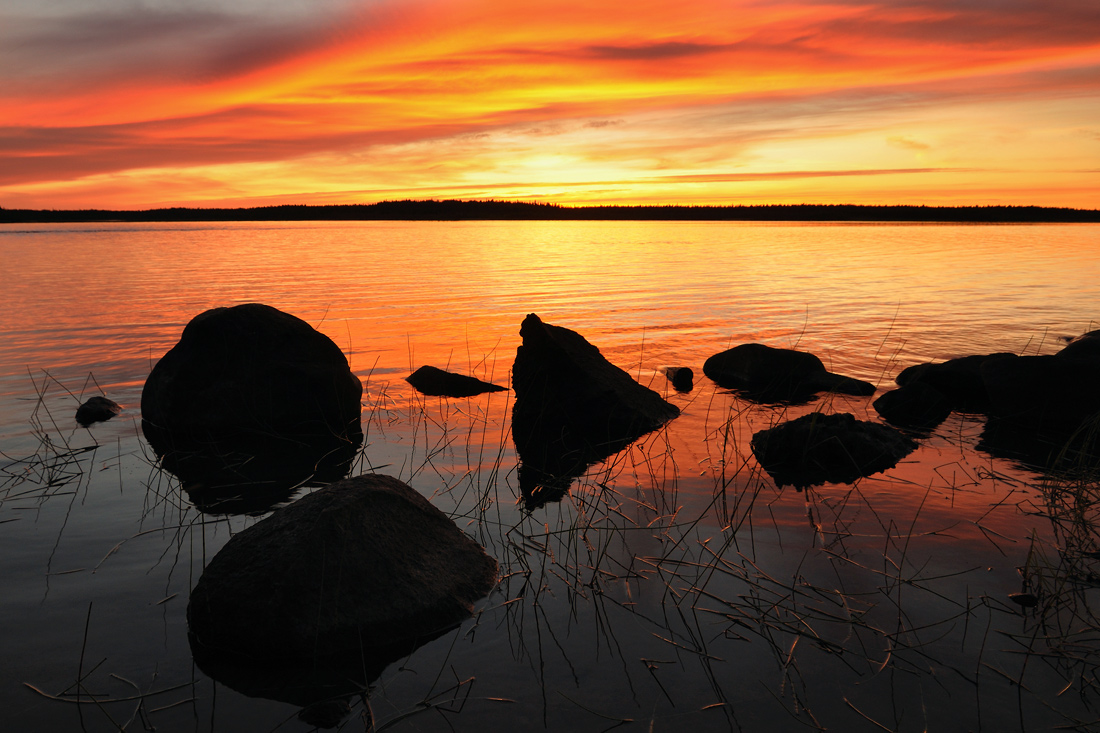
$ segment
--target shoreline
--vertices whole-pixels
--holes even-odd
[[[243,208],[166,208],[132,211],[90,209],[84,210],[37,210],[0,208],[0,224],[122,222],[339,221],[692,221],[970,223],[995,224],[1058,223],[1100,223],[1100,210],[1029,206],[945,206],[832,204],[697,206],[568,206],[507,201],[407,200],[364,204],[332,205],[286,205]]]

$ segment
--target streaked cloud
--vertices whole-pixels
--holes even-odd
[[[886,139],[890,145],[908,150],[919,151],[924,151],[928,150],[932,147],[925,143],[902,136],[892,136]]]
[[[353,201],[393,195],[518,197],[568,202],[654,200],[707,203],[755,199],[911,203],[950,195],[959,203],[1055,203],[1096,206],[1100,189],[1076,172],[1100,166],[1100,5],[1082,0],[905,0],[894,2],[641,1],[625,12],[620,4],[573,0],[535,0],[522,4],[474,0],[405,0],[297,2],[247,0],[228,6],[214,2],[73,0],[70,9],[14,0],[0,14],[0,205],[145,207],[151,205],[282,200]]]

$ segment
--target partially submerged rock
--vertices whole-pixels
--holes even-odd
[[[693,388],[693,382],[694,374],[692,369],[688,367],[668,367],[664,370],[666,376],[677,392],[690,392]]]
[[[946,419],[952,411],[952,404],[940,391],[923,382],[917,381],[902,387],[886,392],[872,403],[874,408],[884,420],[894,425],[917,431],[931,431]]]
[[[815,412],[756,433],[751,440],[752,451],[760,463],[779,486],[792,485],[798,488],[827,483],[850,483],[860,478],[891,468],[917,447],[917,443],[896,429],[877,423],[856,420],[852,414],[827,414]]]
[[[359,661],[364,654],[376,656],[441,633],[471,616],[473,603],[488,594],[496,583],[497,563],[447,517],[408,485],[385,475],[365,475],[337,482],[308,495],[232,537],[207,566],[191,594],[186,616],[194,642],[215,653],[252,663],[266,661]]]
[[[483,381],[474,377],[442,370],[432,366],[426,365],[418,369],[405,379],[422,394],[432,396],[465,397],[491,392],[506,391],[505,387]]]
[[[864,381],[829,372],[819,358],[812,354],[795,350],[770,347],[762,344],[747,343],[709,357],[704,364],[703,373],[724,389],[736,390],[749,400],[765,403],[798,403],[808,401],[821,392],[833,392],[858,396],[870,396],[876,391],[875,386]]]
[[[971,355],[936,363],[930,362],[910,366],[899,373],[895,381],[899,386],[908,387],[919,383],[935,389],[943,395],[954,410],[971,413],[983,413],[989,409],[989,398],[982,375],[983,364],[1007,358],[1015,358],[1014,354],[1003,352],[989,354]]]
[[[1073,432],[1089,418],[1100,412],[1100,357],[1063,357],[1059,354],[1050,356],[1021,356],[989,363],[982,368],[982,375],[990,401],[988,411],[991,416],[1029,425],[1037,430],[1064,433]]]
[[[1056,355],[1062,358],[1067,358],[1100,357],[1100,330],[1094,330],[1083,334],[1070,340]]]
[[[1093,332],[1072,342],[1057,354],[1048,356],[1023,356],[987,362],[980,371],[989,398],[988,419],[979,447],[995,455],[1022,460],[1042,470],[1093,470],[1100,465],[1100,356],[1096,350],[1097,340]]]
[[[77,422],[83,427],[87,427],[94,423],[108,420],[121,412],[121,406],[104,396],[93,396],[78,407],[75,417]]]
[[[536,314],[528,314],[521,326],[522,343],[518,348],[512,372],[515,401],[512,414],[512,434],[521,462],[520,484],[525,496],[533,497],[540,487],[547,487],[559,497],[574,477],[581,474],[590,465],[624,448],[645,434],[658,428],[679,414],[679,409],[666,401],[657,393],[639,384],[626,372],[607,361],[596,348],[575,331],[544,323]]]
[[[226,486],[231,493],[279,482],[286,487],[343,477],[362,440],[360,421],[362,387],[336,343],[299,318],[262,304],[248,304],[227,308],[214,308],[195,317],[184,330],[178,343],[156,363],[142,391],[142,430],[166,469],[178,474],[186,488],[217,491]]]

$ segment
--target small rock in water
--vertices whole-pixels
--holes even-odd
[[[463,397],[473,396],[488,392],[506,391],[505,387],[483,381],[474,377],[442,370],[425,364],[405,379],[422,394],[432,396]]]
[[[940,391],[924,382],[917,381],[900,388],[886,392],[873,402],[874,409],[888,422],[901,427],[921,431],[931,431],[946,419],[951,411],[951,403]]]
[[[693,388],[693,370],[688,367],[668,367],[664,370],[666,376],[676,390],[680,392],[690,392]]]
[[[1038,605],[1038,599],[1034,594],[1027,592],[1023,592],[1019,593],[1012,593],[1008,595],[1008,599],[1024,608],[1032,608]]]
[[[833,392],[857,396],[873,395],[877,388],[868,382],[829,372],[818,357],[806,352],[772,347],[756,343],[746,343],[709,357],[703,365],[703,373],[724,389],[736,390],[746,399],[763,403],[802,403],[811,400],[820,392]]]
[[[79,406],[76,412],[76,420],[83,427],[87,427],[94,423],[108,420],[121,412],[121,406],[106,397],[100,396],[94,396]]]

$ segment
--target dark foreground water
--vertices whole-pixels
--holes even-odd
[[[1100,726],[1096,485],[1064,485],[976,449],[982,417],[955,414],[898,467],[851,484],[780,491],[755,462],[748,445],[753,432],[816,408],[877,420],[868,398],[830,397],[799,408],[758,407],[717,388],[700,373],[705,357],[747,340],[815,352],[834,370],[889,388],[897,372],[913,363],[995,351],[1053,353],[1069,337],[1097,327],[1100,304],[1099,226],[763,225],[720,223],[380,223],[361,224],[81,225],[0,228],[7,297],[0,318],[0,725],[5,730],[309,731],[314,723],[399,730],[608,729],[622,724],[641,730],[1090,730]],[[257,679],[212,679],[193,662],[184,618],[188,595],[206,563],[233,534],[259,518],[199,513],[172,475],[160,470],[140,431],[140,394],[146,375],[191,318],[209,307],[265,302],[305,319],[339,343],[364,383],[365,444],[354,470],[393,474],[419,490],[501,563],[502,581],[464,625],[387,666],[364,693],[353,679],[328,717],[300,716],[301,704],[266,699]],[[682,416],[588,472],[562,501],[528,511],[522,506],[509,427],[510,391],[461,400],[419,397],[402,378],[422,363],[451,368],[507,385],[521,320],[529,312],[584,334],[607,358],[681,407]],[[84,430],[72,419],[77,404],[100,391],[126,407],[118,418]],[[668,365],[692,366],[698,378],[691,394],[674,393],[660,372]],[[1027,610],[1008,599],[1027,585],[1040,604]]]

